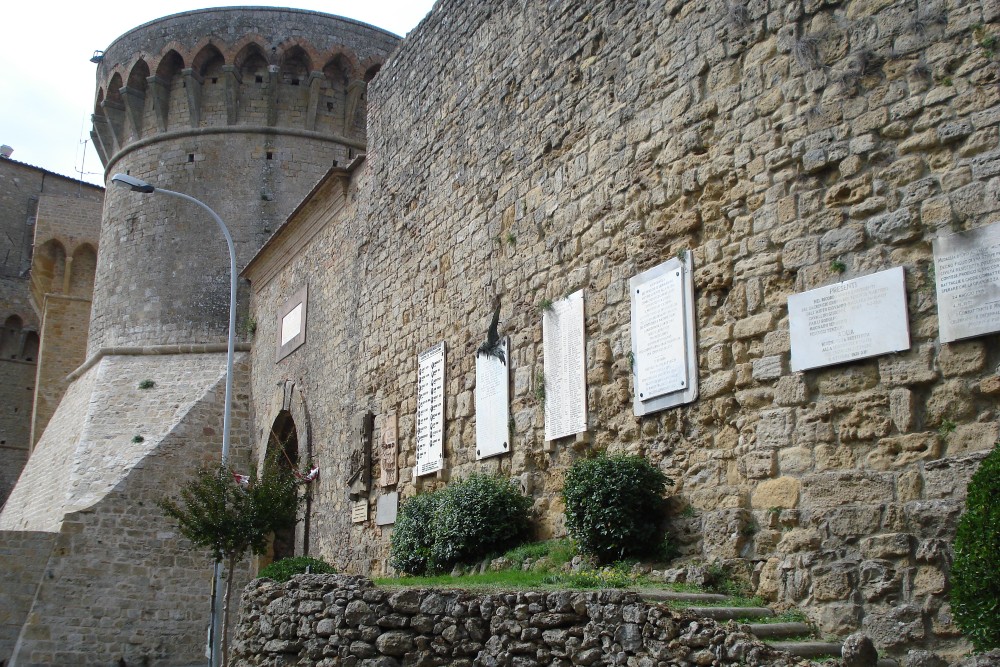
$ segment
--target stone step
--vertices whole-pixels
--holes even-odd
[[[772,617],[775,615],[772,609],[764,607],[704,607],[695,606],[684,608],[686,612],[702,617],[717,620],[727,620],[747,618],[757,618]]]
[[[752,633],[759,638],[764,639],[786,638],[789,637],[810,636],[814,632],[808,624],[800,622],[786,622],[784,623],[762,623],[750,624],[750,628]]]
[[[837,642],[803,641],[799,642],[795,641],[767,641],[766,643],[775,649],[787,652],[798,657],[809,658],[833,656],[838,657],[841,655],[842,644]]]
[[[641,595],[643,599],[653,602],[679,601],[693,603],[712,603],[723,602],[727,599],[726,595],[707,593],[698,593],[680,592],[660,589],[640,588],[635,591]]]

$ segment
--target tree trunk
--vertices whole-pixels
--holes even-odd
[[[228,667],[229,620],[228,616],[232,590],[236,560],[236,556],[232,555],[229,559],[228,568],[229,571],[226,583],[224,603],[222,613],[222,637],[221,650],[222,656],[221,667]]]

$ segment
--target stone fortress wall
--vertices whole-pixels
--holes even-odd
[[[105,197],[87,348],[65,378],[65,394],[53,411],[18,482],[0,515],[0,545],[20,574],[18,591],[2,590],[10,604],[4,616],[0,658],[16,664],[193,664],[201,660],[208,623],[211,568],[167,522],[154,503],[190,478],[199,467],[218,460],[221,449],[229,285],[228,260],[219,230],[205,213],[185,202],[113,188]],[[260,8],[233,8],[191,12],[157,20],[131,31],[109,46],[98,67],[93,136],[109,176],[120,171],[202,199],[223,217],[233,234],[241,267],[331,166],[364,149],[366,84],[399,40],[396,36],[357,22],[314,12]],[[245,342],[238,345],[232,440],[234,465],[246,466],[250,415]],[[34,272],[41,281],[59,283],[58,272],[40,265]]]
[[[559,494],[570,463],[600,448],[642,454],[675,479],[670,525],[685,554],[743,562],[757,593],[774,602],[803,605],[824,634],[865,630],[884,651],[927,644],[961,647],[946,598],[951,540],[971,471],[998,438],[996,335],[943,345],[939,339],[931,240],[938,235],[983,227],[998,220],[998,67],[991,47],[1000,7],[992,2],[770,0],[747,2],[540,3],[443,0],[384,67],[369,90],[369,151],[347,187],[332,175],[249,267],[257,329],[251,357],[256,439],[262,446],[281,413],[271,401],[276,387],[291,382],[302,399],[320,479],[313,492],[309,550],[349,572],[385,571],[390,528],[352,520],[346,485],[355,414],[368,409],[376,415],[375,444],[385,415],[398,411],[400,484],[368,493],[372,517],[378,496],[397,489],[404,497],[480,469],[520,478],[532,496],[541,537],[563,534]],[[790,371],[788,296],[894,267],[903,267],[911,347],[901,352],[805,372]],[[628,279],[683,252],[693,254],[700,397],[690,405],[634,418]],[[545,374],[540,306],[580,289],[585,293],[588,435],[545,442],[538,384]],[[511,336],[511,455],[475,462],[475,350],[485,337],[496,294],[502,295],[501,332]],[[414,478],[417,355],[442,340],[447,344],[444,473]],[[304,285],[309,291],[304,345],[276,362],[280,310]]]

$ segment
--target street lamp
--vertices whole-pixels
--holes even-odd
[[[230,299],[225,397],[222,455],[222,466],[227,465],[229,455],[235,337],[235,329],[237,286],[236,260],[233,240],[227,227],[220,217],[208,206],[199,200],[186,194],[156,187],[142,180],[126,174],[116,174],[110,179],[113,183],[143,194],[158,193],[183,199],[204,209],[218,225],[227,243],[230,262]],[[211,617],[211,666],[217,667],[221,660],[221,616],[217,608],[218,593],[221,589],[222,570],[220,562],[216,561],[214,568]]]

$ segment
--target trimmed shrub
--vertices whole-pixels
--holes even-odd
[[[517,545],[528,537],[530,530],[529,510],[532,502],[511,482],[499,476],[476,473],[438,491],[413,497],[404,502],[397,517],[390,544],[390,565],[400,571],[416,575],[440,572],[460,563],[469,563]]]
[[[1000,504],[996,503],[1000,495],[1000,443],[996,443],[992,452],[983,460],[969,482],[965,512],[960,519],[954,543],[954,560],[951,571],[951,604],[956,623],[978,652],[1000,648]]]
[[[663,496],[666,486],[674,484],[663,472],[640,456],[622,455],[609,455],[602,453],[594,457],[578,460],[567,473],[563,491],[567,530],[582,552],[594,555],[603,563],[631,557],[660,554],[663,549],[661,522],[666,502]]]
[[[422,574],[435,569],[431,559],[431,548],[433,543],[432,524],[440,499],[440,492],[420,494],[408,499],[400,507],[391,537],[389,563],[396,569],[409,574]]]
[[[263,568],[258,575],[258,578],[268,578],[280,583],[288,581],[293,576],[306,573],[315,574],[335,574],[336,570],[330,565],[322,560],[310,557],[301,556],[288,558],[273,562]]]
[[[532,503],[511,481],[498,476],[476,473],[445,488],[433,524],[432,561],[437,569],[448,569],[459,563],[470,563],[491,554],[505,551],[523,542],[530,534],[529,510]]]

